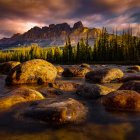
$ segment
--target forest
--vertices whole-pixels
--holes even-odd
[[[74,64],[85,63],[106,62],[140,62],[140,38],[132,35],[132,29],[130,28],[126,31],[124,31],[120,34],[118,35],[117,31],[116,31],[111,34],[108,33],[107,28],[103,27],[101,35],[96,40],[93,47],[89,46],[88,39],[88,34],[87,32],[87,37],[86,39],[82,38],[77,44],[74,48],[71,44],[71,40],[70,37],[66,37],[66,42],[64,46],[60,48],[59,46],[55,47],[45,48],[40,47],[36,44],[31,44],[30,46],[26,47],[25,46],[18,48],[13,49],[13,51],[7,50],[8,51],[1,50],[0,53],[0,62],[14,61],[18,61],[22,62],[33,59],[43,59],[56,64]]]

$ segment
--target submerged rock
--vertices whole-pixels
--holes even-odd
[[[44,60],[38,59],[33,59],[35,60],[31,60],[23,63],[17,66],[13,69],[12,70],[9,74],[6,79],[6,83],[9,84],[16,84],[33,83],[37,83],[41,84],[47,82],[45,83],[54,82],[55,79],[57,74],[57,69],[50,63]]]
[[[47,100],[47,99],[35,101],[31,103],[31,104],[21,111],[16,114],[18,115],[16,115],[19,119],[20,117],[29,118],[33,118],[31,119],[42,121],[48,123],[54,122],[55,123],[66,123],[75,121],[76,122],[81,122],[84,118],[85,120],[86,113],[87,111],[83,104],[76,100],[69,98],[67,99],[61,99]]]
[[[136,91],[140,93],[140,80],[131,80],[133,81],[129,81],[124,83],[123,84],[119,89],[120,90],[132,90]]]
[[[133,80],[140,80],[140,76],[127,76],[129,77],[124,77],[120,79],[120,82],[125,82]]]
[[[90,65],[85,63],[84,63],[79,66],[82,67],[90,68]]]
[[[104,68],[106,69],[102,69],[93,71],[87,73],[85,77],[86,79],[87,80],[94,83],[108,83],[114,80],[116,80],[122,78],[124,74],[123,73],[120,69],[114,68]]]
[[[101,104],[103,104],[104,105],[106,109],[117,110],[136,111],[140,111],[140,94],[138,92],[130,90],[117,90],[119,91],[114,91],[105,96],[101,98]]]
[[[62,74],[63,77],[85,77],[85,74],[89,72],[91,70],[84,68],[68,68],[64,69],[64,72]]]
[[[5,96],[1,98],[0,99],[0,111],[6,110],[13,106],[13,105],[24,102],[37,100],[44,99],[43,95],[40,93],[34,90],[26,88],[19,88],[17,89],[16,89],[10,92]]]
[[[59,89],[51,88],[45,88],[41,90],[41,94],[42,93],[44,97],[51,97],[49,98],[53,97],[57,97],[61,95],[63,95],[63,91]]]
[[[128,69],[140,71],[140,66],[135,65],[137,66],[132,66],[128,68]]]
[[[73,83],[75,82],[61,81],[57,81],[52,84],[50,84],[50,87],[56,88],[61,90],[68,91],[75,91],[77,87],[79,84]]]
[[[137,71],[135,70],[125,70],[124,73],[137,73]]]
[[[9,61],[9,62],[0,63],[0,73],[4,74],[8,74],[14,67],[20,64],[20,62],[13,61]]]
[[[111,92],[115,90],[116,89],[108,88],[108,87],[97,84],[88,85],[86,84],[87,85],[82,85],[78,87],[76,93],[81,96],[86,98],[95,99],[102,96],[102,95],[106,95]]]

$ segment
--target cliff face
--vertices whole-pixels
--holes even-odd
[[[46,26],[41,28],[37,27],[32,28],[28,31],[23,34],[16,34],[14,35],[10,38],[4,38],[0,40],[0,47],[4,48],[5,47],[15,47],[19,45],[34,43],[38,43],[41,46],[51,46],[64,45],[65,41],[65,38],[68,36],[70,36],[73,46],[74,45],[82,38],[86,38],[88,32],[89,40],[89,44],[91,39],[92,43],[94,39],[99,36],[100,32],[101,32],[100,29],[98,29],[94,28],[90,29],[86,27],[85,28],[80,20],[79,22],[75,23],[73,27],[71,28],[67,23],[57,24],[56,25],[52,24],[47,27]]]

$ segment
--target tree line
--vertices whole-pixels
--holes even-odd
[[[123,62],[130,61],[140,61],[140,38],[137,37],[132,35],[132,30],[130,27],[127,31],[123,31],[121,35],[118,35],[117,31],[114,32],[116,33],[110,34],[108,33],[107,28],[103,27],[101,35],[96,40],[93,47],[92,48],[89,44],[88,33],[86,39],[82,38],[77,44],[74,48],[71,44],[71,42],[70,37],[66,38],[66,42],[64,47],[61,50],[59,46],[58,47],[44,48],[40,47],[36,44],[32,44],[31,46],[26,47],[24,46],[13,51],[0,51],[0,62],[13,61],[18,61],[22,62],[33,59],[43,59],[53,63],[60,64],[77,64],[82,63],[103,62],[108,62],[123,61]]]

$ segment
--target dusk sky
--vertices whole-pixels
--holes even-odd
[[[119,31],[120,30],[129,26],[130,25],[134,28],[134,32],[137,32],[140,27],[140,0],[0,0],[0,38],[5,37],[10,37],[12,34],[17,33],[22,33],[26,31],[35,26],[47,26],[52,23],[56,24],[66,22],[72,26],[76,22],[80,20],[81,21],[82,21],[85,26],[90,27],[94,27],[101,28],[102,26],[106,26],[110,28],[116,28],[116,26]]]

